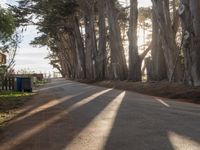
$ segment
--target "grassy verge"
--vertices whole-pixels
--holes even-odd
[[[26,102],[31,99],[31,97],[36,93],[30,93],[14,92],[4,92],[0,91],[0,127],[2,127],[6,121],[7,121],[13,117],[14,115],[14,110],[20,107],[26,103],[24,102]]]
[[[45,79],[41,81],[37,80],[34,84],[34,87],[39,87],[44,85],[49,82],[47,81],[49,80]]]
[[[177,83],[173,83],[171,84],[165,81],[157,82],[139,82],[119,81],[99,81],[99,82],[83,80],[79,81],[80,82],[91,84],[93,84],[99,86],[105,87],[131,91],[149,95],[154,96],[162,97],[172,99],[179,101],[181,101],[193,103],[200,104],[200,87],[193,87]]]

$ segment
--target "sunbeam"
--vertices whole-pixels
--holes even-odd
[[[81,149],[95,149],[103,149],[109,136],[111,131],[120,106],[124,98],[125,94],[125,92],[122,92],[122,93],[112,100],[91,122],[76,136],[72,142],[65,147],[65,150],[80,149],[81,146]],[[85,142],[83,144],[79,145],[75,144],[78,142],[83,143],[79,140],[83,139],[83,141],[87,141],[87,144],[84,144]],[[91,143],[92,143],[92,145],[88,144]]]
[[[89,97],[85,98],[86,99],[81,100],[70,107],[70,108],[63,111],[53,116],[49,119],[45,120],[37,125],[31,129],[26,130],[21,133],[21,134],[17,136],[12,138],[12,139],[5,143],[1,145],[0,144],[1,149],[6,150],[10,150],[24,141],[40,132],[41,131],[54,123],[60,119],[67,115],[71,112],[88,103],[94,99],[100,96],[101,95],[106,93],[112,90],[113,89],[108,89],[94,94]]]
[[[168,133],[168,137],[174,149],[175,150],[199,150],[200,148],[200,143],[197,142],[192,140],[192,139],[186,136],[181,135],[172,131],[169,131]]]

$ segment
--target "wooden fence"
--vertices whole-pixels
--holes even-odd
[[[5,91],[14,90],[15,88],[15,77],[0,77],[0,90]]]

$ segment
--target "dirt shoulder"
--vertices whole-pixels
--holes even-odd
[[[149,83],[143,82],[139,82],[119,81],[100,81],[96,82],[92,81],[78,81],[81,82],[96,85],[105,87],[118,89],[122,90],[126,90],[136,92],[149,95],[154,96],[162,97],[172,99],[179,101],[191,102],[192,103],[200,104],[200,87],[192,87],[177,83],[175,83],[169,84],[169,83],[165,81],[159,82],[147,82]]]

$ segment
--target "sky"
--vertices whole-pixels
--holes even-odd
[[[138,0],[139,5],[138,3],[139,7],[147,7],[152,5],[151,0]]]
[[[151,0],[138,0],[138,3],[139,7],[144,7],[151,6]],[[130,0],[118,0],[124,3],[129,3]]]
[[[36,28],[37,27],[31,26],[27,27],[26,33],[25,31],[23,34],[22,42],[19,46],[16,57],[16,62],[15,69],[18,70],[24,69],[28,70],[32,70],[38,73],[44,73],[53,72],[53,69],[51,65],[49,65],[49,61],[46,59],[44,58],[48,55],[48,51],[46,47],[40,48],[35,48],[28,44],[38,35]]]
[[[23,34],[23,38],[21,43],[19,46],[16,57],[15,69],[16,71],[24,69],[34,71],[38,73],[47,73],[55,71],[58,71],[54,69],[53,69],[51,65],[49,65],[49,61],[47,59],[43,59],[48,55],[48,51],[46,47],[40,48],[35,48],[28,44],[38,35],[36,28],[37,27],[31,26],[29,26],[25,32]],[[139,6],[139,7],[143,6],[143,7],[152,5],[151,4],[151,0],[138,0]],[[5,7],[6,7],[6,3],[10,4],[14,4],[16,0],[0,0],[0,4]],[[120,1],[129,2],[129,0],[128,0],[122,0]]]
[[[28,44],[38,35],[38,34],[35,26],[28,26],[26,31],[23,34],[22,42],[21,42],[17,51],[17,53],[15,61],[15,66],[14,68],[16,71],[25,70],[33,71],[37,73],[51,73],[58,70],[53,69],[48,60],[43,58],[45,58],[48,54],[48,51],[46,47],[40,48],[35,48]],[[1,5],[3,4],[4,7],[6,7],[5,3],[14,4],[15,0],[0,0]]]

